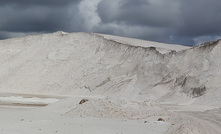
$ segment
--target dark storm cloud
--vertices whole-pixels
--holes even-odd
[[[0,33],[0,40],[5,39],[7,39],[9,36],[7,33],[1,32]]]
[[[187,0],[183,1],[181,0],[180,2],[181,4],[181,8],[179,9],[183,12],[181,12],[181,16],[183,17],[183,24],[181,28],[177,31],[180,35],[191,36],[191,37],[195,36],[210,35],[220,34],[221,32],[221,25],[220,27],[221,21],[221,1],[219,0]]]
[[[31,33],[43,33],[54,32],[60,30],[68,32],[86,31],[87,32],[98,32],[122,36],[126,36],[167,43],[175,43],[187,45],[192,45],[201,42],[219,38],[221,34],[221,27],[219,26],[221,23],[221,0],[117,0],[113,1],[109,0],[0,0],[0,39],[30,34]]]
[[[79,0],[78,1],[74,0],[18,0],[11,0],[5,1],[7,0],[3,0],[1,1],[0,2],[0,32],[1,30],[0,38],[3,39],[9,37],[14,37],[10,34],[8,34],[12,32],[19,33],[21,32],[25,33],[29,33],[33,32],[37,33],[46,32],[54,32],[60,30],[71,32],[72,32],[78,29],[77,23],[80,23],[77,18],[79,18],[79,15],[77,11]],[[72,27],[76,25],[76,28]],[[76,24],[73,24],[73,20],[74,22]]]
[[[165,0],[118,0],[115,3],[111,1],[107,0],[102,0],[98,6],[98,13],[102,21],[102,23],[107,24],[113,23],[118,24],[125,24],[131,26],[138,26],[147,27],[146,29],[154,27],[157,28],[162,28],[161,32],[157,33],[153,31],[153,34],[144,34],[143,37],[148,40],[162,41],[162,37],[165,37],[164,42],[173,43],[179,43],[189,45],[193,44],[195,38],[202,36],[220,35],[221,31],[221,27],[219,26],[221,23],[221,17],[219,17],[221,14],[221,1],[219,0]]]
[[[80,1],[81,0],[1,0],[0,2],[0,6],[13,5],[22,6],[20,7],[29,6],[34,6],[38,5],[49,6],[63,6],[74,2],[76,3]]]
[[[37,8],[33,9],[33,7],[30,11],[30,9],[21,10],[18,12],[14,10],[9,14],[6,17],[4,22],[2,22],[1,26],[1,30],[13,32],[26,32],[37,31],[35,32],[42,31],[53,31],[58,30],[65,27],[65,21],[62,20],[66,20],[66,16],[63,16],[61,15],[67,13],[63,10],[59,9],[56,10],[48,8]]]
[[[107,0],[103,0],[98,6],[98,13],[104,23],[108,23],[112,22],[123,23],[134,25],[145,25],[159,27],[163,27],[167,26],[178,25],[177,24],[179,20],[177,13],[178,9],[176,4],[170,3],[163,1],[159,3],[160,2],[150,2],[146,0],[125,0],[121,2],[121,1],[117,3],[113,3],[112,1]],[[115,8],[114,10],[113,12],[113,7]]]

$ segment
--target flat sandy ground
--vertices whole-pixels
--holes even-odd
[[[0,133],[3,134],[51,134],[55,133],[66,134],[74,133],[85,134],[92,134],[90,133],[99,134],[105,134],[103,133],[109,134],[136,133],[162,133],[166,130],[170,123],[163,122],[161,121],[157,121],[157,117],[149,117],[147,122],[145,119],[127,120],[129,119],[121,119],[113,118],[115,119],[108,118],[86,117],[78,117],[65,115],[67,111],[68,111],[79,105],[81,98],[77,98],[73,97],[73,98],[64,99],[59,102],[46,106],[42,106],[42,100],[38,106],[36,101],[34,105],[29,104],[31,99],[36,100],[36,98],[30,98],[21,104],[2,104],[0,107],[1,112],[0,113]],[[16,97],[7,97],[12,98],[16,101]]]
[[[213,107],[195,106],[182,106],[176,105],[148,103],[124,102],[116,102],[97,97],[70,97],[47,96],[40,96],[28,95],[31,96],[5,95],[0,97],[1,104],[0,107],[0,134],[55,134],[53,133],[62,134],[68,134],[72,133],[79,134],[142,134],[150,133],[148,134],[174,133],[191,133],[195,134],[208,133],[221,133],[221,110]],[[89,101],[82,104],[78,104],[82,98],[87,98]],[[163,119],[162,121],[158,121],[159,117]]]

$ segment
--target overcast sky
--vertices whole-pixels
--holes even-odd
[[[49,33],[57,31],[76,32],[93,32],[110,34],[137,38],[154,41],[187,45],[195,45],[206,41],[215,40],[221,38],[221,0],[0,0],[0,39],[22,36],[30,34],[45,33]]]

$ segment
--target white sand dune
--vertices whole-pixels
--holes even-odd
[[[220,82],[221,76],[221,52],[221,41],[209,42],[196,47],[188,47],[177,45],[166,44],[109,35],[89,33],[71,33],[57,32],[52,34],[33,35],[25,37],[5,40],[0,41],[0,101],[2,105],[0,108],[0,133],[42,133],[46,134],[57,133],[65,134],[72,133],[112,133],[118,134],[139,133],[149,133],[153,134],[170,133],[217,134],[221,133],[221,86]],[[17,104],[38,105],[43,104],[48,106],[42,107],[36,107],[29,109],[18,106],[6,106],[10,103]],[[80,99],[88,99],[89,101],[79,105]],[[160,117],[164,121],[157,121]],[[8,94],[5,98],[4,94]]]

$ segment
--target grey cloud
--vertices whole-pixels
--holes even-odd
[[[52,1],[47,1],[45,6],[40,6],[38,5],[25,7],[23,8],[14,8],[10,6],[0,7],[0,18],[5,18],[0,20],[0,31],[13,32],[17,33],[21,32],[25,33],[36,32],[42,33],[40,32],[52,32],[56,31],[61,30],[69,32],[77,31],[79,23],[80,22],[76,21],[79,16],[77,10],[77,4],[75,3],[67,4],[65,7],[61,6],[62,7],[46,6],[46,5],[51,2],[52,4]],[[8,34],[0,34],[1,38],[12,37]],[[27,0],[23,0],[20,4],[24,3]],[[37,1],[39,2],[43,4],[43,1]],[[5,2],[6,4],[6,1],[2,1],[0,2]],[[58,0],[56,4],[59,4]],[[39,4],[37,3],[31,3],[34,4]],[[70,2],[70,0],[69,1],[66,2]],[[72,23],[74,22],[75,24]]]
[[[8,34],[3,32],[0,32],[0,40],[10,38],[8,37],[12,37]]]
[[[110,23],[114,22],[119,23],[124,23],[132,25],[144,25],[158,27],[165,27],[177,25],[179,24],[179,13],[177,5],[178,6],[177,2],[172,3],[163,1],[159,2],[143,0],[126,0],[113,3],[113,2],[108,0],[104,0],[99,3],[98,8],[98,13],[101,19],[104,23]],[[175,0],[168,0],[172,2]]]
[[[50,9],[46,8],[47,9],[36,8],[38,9],[34,9],[28,10],[30,9],[22,10],[19,12],[18,12],[15,10],[5,18],[5,22],[1,24],[1,29],[5,31],[21,32],[21,31],[25,32],[34,31],[43,31],[41,30],[50,31],[58,30],[53,28],[62,28],[62,26],[64,22],[61,22],[63,17],[62,16],[62,15],[64,11]]]
[[[60,30],[68,32],[76,32],[80,31],[91,32],[96,32],[132,37],[154,41],[188,45],[193,45],[201,41],[215,39],[219,38],[221,34],[221,17],[219,17],[221,13],[221,0],[139,0],[117,0],[113,1],[109,0],[0,0],[0,39],[24,35],[32,33],[46,33]]]
[[[18,37],[19,36],[20,37],[33,34],[37,34],[34,32],[30,32],[26,33],[20,32],[22,33],[16,32],[17,33],[13,32],[1,31],[0,32],[0,38],[1,40],[4,39]]]
[[[182,7],[180,8],[181,12],[182,10],[181,15],[183,19],[183,23],[182,27],[178,28],[177,29],[177,33],[182,36],[188,36],[192,37],[206,35],[211,35],[220,34],[221,32],[221,26],[220,28],[221,20],[221,16],[220,18],[221,12],[221,1],[219,0],[198,0],[192,1],[194,0],[186,0],[184,1],[180,1]]]
[[[182,43],[170,38],[176,32],[174,27],[179,27],[181,19],[179,15],[180,15],[179,7],[179,3],[174,0],[168,0],[167,2],[160,0],[149,0],[151,1],[143,0],[123,0],[125,1],[119,0],[114,3],[107,0],[103,0],[99,3],[97,11],[102,21],[101,24],[106,25],[115,24],[125,28],[121,29],[122,31],[122,35],[126,36],[139,38],[148,40],[155,41],[170,43]],[[114,30],[119,30],[119,27],[115,28],[111,27],[109,29],[105,29],[107,33]],[[127,30],[132,29],[134,30]]]
[[[121,25],[124,24],[132,27],[137,26],[147,27],[142,30],[153,28],[161,28],[161,33],[159,32],[157,37],[156,31],[152,31],[152,34],[147,34],[139,37],[149,40],[162,41],[163,36],[163,42],[170,43],[175,43],[189,45],[194,45],[194,39],[200,36],[210,35],[214,36],[221,33],[221,27],[219,26],[221,23],[221,18],[219,17],[221,13],[221,0],[194,0],[196,1],[190,0],[153,0],[117,0],[117,4],[112,2],[108,0],[102,0],[98,6],[98,13],[101,19],[103,24],[108,24],[113,23]]]
[[[17,6],[25,7],[26,6],[34,6],[38,5],[45,6],[60,6],[58,7],[63,6],[71,3],[75,3],[73,2],[77,3],[81,1],[79,0],[1,0],[0,2],[0,6],[12,5]]]

